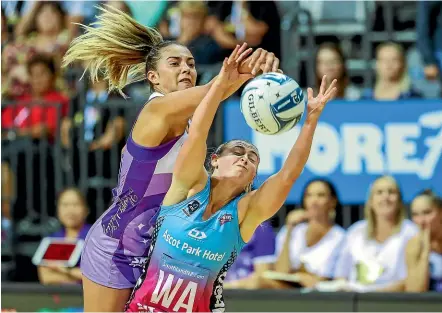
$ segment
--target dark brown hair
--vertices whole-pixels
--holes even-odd
[[[28,73],[30,73],[31,68],[36,65],[38,64],[42,64],[48,68],[55,78],[57,71],[54,60],[50,57],[45,55],[38,54],[33,57],[28,61],[27,66]]]
[[[319,90],[320,84],[321,86],[322,77],[319,77],[317,69],[317,61],[319,54],[322,50],[330,50],[334,52],[338,55],[339,59],[342,64],[342,77],[337,77],[338,83],[337,81],[338,86],[337,95],[338,98],[344,98],[345,93],[345,89],[349,83],[349,79],[348,72],[346,66],[346,59],[344,54],[339,44],[332,42],[325,42],[319,46],[316,52],[315,60],[316,64],[315,75],[316,88]]]
[[[428,196],[432,205],[441,210],[442,210],[442,198],[437,196],[431,189],[426,189],[420,193],[416,196],[416,198],[420,196]]]
[[[64,194],[71,191],[72,192],[74,192],[79,199],[84,208],[88,211],[88,205],[85,197],[80,189],[76,187],[67,187],[60,192],[57,198],[57,204],[58,204]]]

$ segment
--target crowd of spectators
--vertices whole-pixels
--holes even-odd
[[[42,222],[43,211],[47,221],[58,217],[58,224],[62,230],[51,234],[57,237],[84,238],[90,224],[105,207],[97,208],[97,198],[108,204],[112,197],[111,189],[118,171],[119,158],[128,130],[137,111],[149,96],[148,85],[142,82],[129,86],[125,92],[129,97],[129,102],[117,94],[108,94],[106,81],[92,83],[79,80],[83,67],[81,63],[70,69],[61,68],[61,60],[70,43],[82,30],[76,23],[92,23],[98,13],[96,4],[105,4],[118,8],[146,26],[156,27],[164,37],[188,46],[200,67],[200,83],[207,78],[205,70],[220,63],[237,43],[247,42],[252,48],[261,47],[275,53],[279,58],[291,58],[282,54],[281,22],[288,4],[281,5],[273,1],[242,1],[5,1],[1,2],[2,153],[2,244],[11,238],[9,230],[12,221]],[[413,291],[442,290],[442,201],[429,192],[420,193],[411,204],[412,220],[408,219],[398,186],[393,177],[381,177],[371,186],[363,220],[357,221],[348,229],[344,229],[337,191],[331,183],[322,179],[313,180],[305,188],[299,210],[293,210],[287,216],[285,224],[276,234],[269,223],[262,224],[227,276],[225,288],[316,288],[322,290],[389,291]],[[408,68],[407,49],[398,42],[383,42],[376,46],[374,64],[375,79],[368,89],[353,80],[341,42],[326,39],[318,44],[315,54],[315,88],[319,87],[321,77],[326,74],[330,81],[338,78],[338,98],[348,100],[371,99],[379,101],[424,98],[426,94],[416,86]],[[417,48],[423,61],[422,74],[430,81],[442,81],[442,47],[441,2],[418,1],[416,7]],[[12,280],[39,280],[44,284],[79,282],[78,267],[68,271],[62,268],[39,268],[34,271],[10,274]],[[325,0],[306,7],[315,19],[335,13]],[[276,279],[272,272],[290,274],[291,281]],[[71,188],[61,190],[66,183],[87,187],[81,190]],[[59,172],[71,173],[56,181]],[[28,259],[24,266],[32,267]],[[32,188],[17,187],[31,184]]]

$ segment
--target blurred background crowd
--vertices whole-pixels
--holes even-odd
[[[87,79],[79,80],[83,73],[82,64],[66,69],[61,67],[61,60],[70,42],[83,31],[76,23],[92,24],[98,13],[96,5],[104,3],[122,10],[144,25],[157,28],[164,37],[188,46],[196,59],[199,84],[206,83],[217,74],[221,61],[239,41],[274,52],[281,60],[281,68],[303,86],[317,88],[323,74],[339,80],[338,98],[358,105],[360,100],[383,101],[432,99],[441,103],[442,59],[442,2],[322,1],[242,1],[1,1],[1,80],[2,100],[1,127],[2,131],[1,208],[2,280],[48,284],[80,283],[80,272],[34,266],[31,260],[42,238],[49,236],[72,238],[85,238],[88,228],[112,201],[112,188],[116,186],[121,151],[137,113],[149,96],[150,91],[145,81],[126,87],[127,99],[108,92],[106,80],[91,84]],[[367,196],[365,203],[341,203],[332,179],[315,178],[304,185],[300,203],[288,203],[275,218],[261,226],[229,272],[225,288],[314,288],[325,290],[442,292],[442,202],[435,190],[415,190],[406,204],[399,184],[393,176],[383,176],[364,186]],[[223,140],[223,122],[214,126],[209,145],[214,146]],[[294,274],[291,283],[269,276],[269,271]]]

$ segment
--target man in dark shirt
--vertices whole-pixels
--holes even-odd
[[[276,57],[281,58],[280,16],[275,1],[243,1],[209,1],[209,14],[212,21],[210,28],[210,32],[219,45],[226,49],[233,49],[238,42],[247,42],[251,47],[255,48],[260,47],[274,53]]]
[[[442,82],[442,6],[442,2],[438,1],[417,1],[417,17],[416,21],[417,25],[417,44],[425,65],[424,71],[427,79],[433,80],[439,77]]]

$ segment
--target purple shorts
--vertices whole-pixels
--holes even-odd
[[[90,230],[86,238],[84,248],[81,259],[81,266],[82,274],[90,280],[104,286],[115,289],[120,289],[133,288],[141,275],[143,268],[151,243],[151,237],[155,220],[155,215],[159,208],[154,209],[150,209],[140,214],[127,224],[122,233],[116,237],[109,233],[110,229],[104,224],[102,219],[97,220]]]

